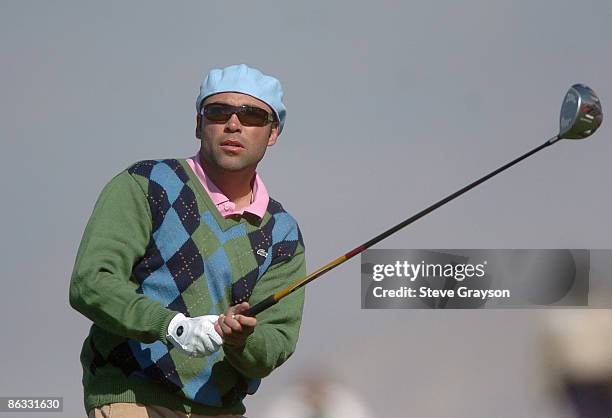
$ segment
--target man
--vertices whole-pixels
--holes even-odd
[[[86,228],[77,256],[70,286],[70,305],[94,322],[81,352],[85,408],[90,417],[156,416],[241,416],[245,411],[242,399],[256,391],[261,379],[291,356],[297,342],[304,297],[303,289],[253,318],[240,314],[250,307],[305,275],[304,246],[297,223],[268,193],[256,169],[268,146],[274,145],[284,126],[286,110],[282,102],[282,89],[279,81],[243,64],[210,71],[202,83],[196,103],[196,137],[202,141],[199,153],[192,158],[140,161],[114,177],[102,191]]]

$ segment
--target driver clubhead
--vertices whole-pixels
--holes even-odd
[[[598,129],[602,122],[603,118],[602,110],[600,101],[596,93],[590,88],[583,84],[574,84],[567,92],[563,101],[560,117],[560,127],[559,138],[564,139],[584,139],[591,135]]]

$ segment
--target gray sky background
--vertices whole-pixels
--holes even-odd
[[[568,87],[579,81],[589,85],[599,94],[605,111],[612,100],[612,3],[608,0],[378,2],[150,2],[15,1],[0,2],[0,102],[2,213],[0,317],[4,323],[0,396],[64,395],[66,416],[82,416],[81,371],[78,356],[90,322],[68,306],[69,279],[80,238],[99,192],[111,177],[139,159],[193,156],[199,146],[194,136],[195,100],[202,75],[211,69],[244,62],[278,77],[283,84],[288,114],[285,130],[259,167],[270,192],[298,219],[306,242],[309,272],[470,182],[540,144],[557,133],[560,103]],[[559,413],[538,389],[537,311],[360,311],[360,262],[356,258],[310,286],[298,350],[288,363],[264,381],[259,392],[248,400],[249,416],[261,416],[280,390],[305,370],[319,364],[350,385],[379,416],[460,417],[552,417]],[[608,115],[599,131],[589,141],[561,141],[379,244],[376,248],[612,248],[612,141]]]

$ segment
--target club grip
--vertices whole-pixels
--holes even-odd
[[[261,312],[277,303],[277,301],[274,297],[274,295],[272,295],[240,314],[250,317],[254,317]]]

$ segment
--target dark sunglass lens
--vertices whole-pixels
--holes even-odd
[[[224,122],[228,120],[231,116],[233,111],[233,107],[221,104],[211,104],[205,106],[204,110],[204,114],[208,120],[216,122]]]
[[[241,123],[245,125],[252,126],[263,126],[266,124],[268,117],[268,113],[264,110],[259,108],[253,107],[245,107],[239,114],[239,118]]]
[[[237,115],[240,121],[240,123],[246,126],[263,126],[267,124],[269,115],[264,109],[252,106],[242,106],[236,107],[228,104],[216,103],[205,105],[203,113],[208,120],[214,122],[227,122],[233,114]]]

